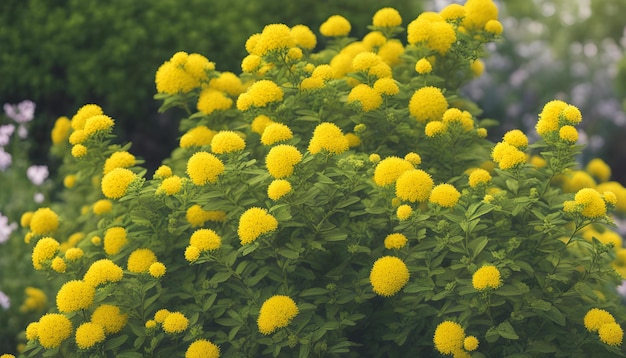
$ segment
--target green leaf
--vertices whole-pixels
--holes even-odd
[[[296,251],[292,249],[286,248],[281,248],[277,250],[280,255],[286,258],[291,259],[298,259],[299,255],[300,254]]]
[[[104,344],[104,349],[107,350],[112,350],[124,344],[129,337],[128,335],[124,335],[111,339],[106,340]]]
[[[519,190],[519,185],[517,180],[509,179],[506,180],[506,185],[509,191],[513,193],[513,194],[517,194],[518,188]]]
[[[553,305],[550,310],[542,314],[544,315],[555,323],[561,326],[565,326],[566,324],[566,318],[564,314],[555,306]]]
[[[301,291],[299,295],[301,297],[315,296],[320,295],[325,295],[329,292],[327,289],[319,287],[316,287],[307,289]]]
[[[484,236],[475,239],[469,242],[468,247],[471,250],[473,259],[477,257],[482,251],[489,242],[488,238]]]
[[[508,321],[504,321],[497,326],[496,329],[499,335],[506,339],[515,340],[519,339],[519,337],[512,326]]]
[[[217,284],[223,282],[227,280],[231,277],[232,274],[229,272],[217,272],[209,281],[209,283],[213,284]]]

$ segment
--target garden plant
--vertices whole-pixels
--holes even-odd
[[[349,18],[331,15],[318,29],[327,46],[316,51],[319,38],[309,26],[270,24],[248,38],[240,75],[222,70],[201,53],[176,52],[155,73],[156,96],[161,111],[181,110],[179,145],[154,173],[147,171],[128,143],[117,143],[113,130],[116,121],[98,104],[85,104],[72,115],[58,119],[52,131],[52,153],[62,161],[57,173],[64,185],[56,200],[21,215],[24,245],[32,249],[32,267],[59,284],[48,309],[24,328],[20,357],[258,357],[593,357],[624,356],[622,322],[626,314],[616,290],[626,273],[626,253],[611,217],[626,213],[626,189],[610,179],[610,168],[598,158],[582,169],[576,160],[581,151],[576,126],[584,120],[576,107],[561,100],[549,101],[537,116],[538,140],[531,144],[522,130],[509,130],[496,144],[487,139],[487,131],[499,122],[481,117],[481,109],[461,94],[460,89],[484,70],[485,44],[499,40],[503,29],[493,0],[471,0],[407,20],[396,9],[385,7],[374,13],[367,35],[352,39]]]

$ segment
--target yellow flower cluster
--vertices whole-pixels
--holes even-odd
[[[386,249],[400,249],[407,245],[408,240],[404,234],[400,233],[395,233],[393,234],[389,234],[384,240],[384,245]]]
[[[440,55],[445,55],[450,49],[453,43],[458,39],[453,25],[449,23],[439,14],[432,12],[424,12],[409,24],[407,30],[407,39],[409,44],[414,45],[423,44],[428,48],[435,51]]]
[[[125,195],[131,183],[139,177],[130,170],[125,168],[116,168],[102,177],[101,185],[101,189],[104,196],[110,199],[119,199]]]
[[[336,37],[347,36],[351,30],[351,25],[349,21],[345,17],[338,15],[334,15],[329,17],[326,21],[322,23],[319,29],[322,35],[328,37]]]
[[[348,103],[354,102],[358,102],[362,111],[367,112],[378,109],[383,102],[383,99],[380,91],[365,84],[360,84],[354,87],[353,87],[349,94],[347,99]]]
[[[71,121],[67,117],[63,116],[57,119],[51,132],[51,139],[53,144],[59,144],[68,139],[71,129]]]
[[[44,237],[38,241],[33,250],[32,255],[32,259],[33,267],[37,270],[43,270],[45,262],[54,258],[59,250],[60,245],[58,241],[50,237]]]
[[[475,188],[487,185],[491,180],[492,178],[490,174],[487,170],[479,168],[475,168],[469,175],[468,183],[471,188]]]
[[[382,187],[390,185],[396,182],[397,179],[405,172],[414,169],[414,167],[412,163],[405,159],[394,156],[390,156],[377,163],[374,173],[374,181],[377,185]]]
[[[183,313],[179,312],[170,312],[165,318],[162,322],[162,326],[163,330],[167,333],[172,334],[180,333],[187,329],[189,324],[189,320]]]
[[[107,255],[115,255],[119,253],[122,248],[127,244],[127,234],[126,230],[122,227],[112,227],[107,229],[104,236],[104,250]]]
[[[375,293],[382,296],[392,296],[402,289],[405,286],[409,279],[409,271],[405,263],[399,258],[392,256],[384,256],[375,261],[370,272],[369,280]]]
[[[308,151],[312,154],[320,153],[323,149],[326,152],[334,154],[340,154],[348,150],[349,147],[347,139],[340,129],[336,124],[328,122],[318,124],[313,132],[313,136],[309,142]]]
[[[127,263],[127,267],[128,271],[135,273],[143,273],[148,272],[149,268],[153,263],[157,262],[157,257],[152,250],[145,248],[141,248],[135,250],[129,255]]]
[[[194,154],[187,162],[187,173],[194,184],[200,186],[209,183],[215,183],[220,175],[225,171],[225,167],[221,160],[216,157],[212,154],[204,151],[201,151]]]
[[[562,141],[571,144],[575,143],[579,137],[577,131],[573,126],[581,122],[582,116],[578,108],[559,100],[554,100],[547,103],[543,108],[535,128],[538,134],[544,138],[548,142]]]
[[[193,227],[202,226],[207,221],[212,221],[221,222],[225,221],[226,217],[226,212],[222,211],[208,211],[201,208],[201,206],[195,204],[187,209],[186,214],[186,219]]]
[[[240,239],[240,243],[243,245],[248,244],[256,240],[259,236],[276,230],[278,226],[278,222],[275,217],[268,213],[266,209],[254,207],[245,211],[240,217],[237,232]]]
[[[267,192],[269,198],[273,200],[278,200],[289,193],[292,189],[291,183],[284,179],[277,179],[272,181],[268,187]]]
[[[59,218],[57,214],[49,208],[45,207],[37,209],[33,214],[28,222],[30,227],[31,232],[36,235],[44,235],[49,234],[55,231],[59,226]]]
[[[495,266],[491,265],[485,265],[480,268],[473,274],[472,279],[472,285],[476,290],[481,291],[489,289],[494,289],[498,288],[502,285],[500,272]]]
[[[281,295],[274,295],[262,303],[257,321],[259,332],[266,335],[274,332],[278,329],[287,326],[299,312],[297,305],[289,296]]]
[[[60,346],[63,341],[70,337],[73,329],[72,323],[65,315],[57,313],[48,313],[40,318],[37,324],[36,332],[35,336],[38,340],[41,346],[47,349],[56,348]]]
[[[218,346],[211,342],[205,339],[199,339],[191,343],[185,353],[185,358],[219,358],[220,354],[220,350]]]
[[[494,147],[491,155],[494,162],[498,164],[500,169],[506,170],[514,168],[526,162],[526,154],[522,151],[516,147],[506,142],[498,142]]]
[[[209,81],[209,73],[215,69],[215,64],[211,62],[205,57],[197,53],[190,54],[181,51],[176,53],[167,61],[162,64],[158,69],[155,76],[155,80],[157,92],[169,94],[187,93],[198,87],[204,82]]]
[[[66,313],[72,312],[89,308],[93,302],[95,295],[95,287],[82,280],[71,280],[62,285],[57,294],[56,301],[59,312]]]
[[[270,80],[259,80],[248,87],[247,91],[239,96],[237,100],[237,109],[244,111],[248,110],[252,106],[259,108],[268,106],[271,103],[281,101],[284,94],[282,89],[274,82]]]
[[[287,125],[280,123],[269,123],[265,128],[262,133],[261,138],[261,143],[264,145],[269,146],[279,142],[287,141],[293,138],[293,134],[291,130]]]
[[[455,206],[460,198],[461,194],[453,185],[445,183],[447,184],[439,184],[433,188],[428,199],[430,203],[436,204],[442,207],[451,208]]]
[[[591,188],[583,188],[577,192],[574,198],[574,201],[568,201],[564,202],[564,211],[574,213],[579,213],[586,218],[593,219],[600,218],[606,215],[607,208],[606,206],[607,202],[605,200],[609,199],[609,203],[613,201],[613,199],[617,200],[614,193],[604,196],[595,189]]]
[[[291,176],[294,170],[294,166],[302,161],[302,155],[295,146],[283,144],[279,144],[271,148],[266,157],[265,160],[266,167],[271,176],[277,179],[285,178]]]
[[[233,131],[220,131],[214,135],[211,141],[211,151],[216,154],[221,154],[230,153],[234,152],[241,151],[245,148],[245,142],[241,135]]]
[[[174,195],[180,192],[182,188],[183,184],[183,178],[175,175],[170,176],[164,179],[156,190],[156,194],[159,194],[163,193],[167,195]]]
[[[229,97],[224,92],[211,87],[207,87],[201,91],[197,102],[196,107],[199,111],[207,115],[211,114],[216,111],[223,111],[228,109],[232,107],[233,100]]]
[[[101,342],[105,340],[105,335],[103,327],[101,325],[91,322],[85,322],[78,327],[75,334],[76,345],[81,349],[88,349]]]
[[[393,27],[400,26],[402,22],[402,19],[400,14],[395,8],[386,7],[378,10],[374,15],[372,21],[373,26],[378,27]]]
[[[584,325],[589,332],[598,332],[601,341],[608,345],[615,346],[621,345],[623,338],[623,330],[619,324],[615,322],[615,318],[606,310],[595,308],[593,308],[587,312],[583,319]]]
[[[108,335],[117,333],[121,331],[126,325],[128,320],[128,314],[121,312],[120,308],[114,305],[106,304],[102,304],[96,308],[92,314],[90,321],[103,327],[104,333]]]
[[[40,289],[33,287],[27,286],[24,291],[26,297],[23,303],[20,307],[20,312],[25,312],[23,313],[42,311],[45,307],[47,303],[47,297],[45,293]]]
[[[436,87],[428,86],[419,89],[415,91],[410,100],[409,105],[409,113],[421,123],[427,123],[431,121],[437,121],[442,119],[443,115],[448,108],[448,102],[440,89]]]
[[[218,250],[221,246],[221,237],[214,231],[210,229],[198,229],[191,235],[189,245],[197,248],[201,252]]]
[[[411,169],[404,172],[397,178],[395,191],[397,197],[405,201],[414,202],[423,202],[427,200],[433,189],[434,182],[430,174],[420,169]]]
[[[210,144],[214,135],[217,133],[205,126],[201,125],[193,128],[189,130],[184,134],[180,138],[179,144],[181,148],[188,148],[194,146],[198,146],[198,147]]]
[[[461,325],[452,321],[444,321],[438,325],[434,332],[433,343],[438,351],[443,354],[451,354],[455,357],[469,357],[469,354],[465,351],[472,351],[477,349],[479,344],[478,339],[474,336],[465,336],[465,331]]]

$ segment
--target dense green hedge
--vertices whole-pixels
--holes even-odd
[[[181,50],[205,54],[212,61],[216,62],[218,70],[240,73],[240,60],[245,54],[244,42],[247,38],[267,24],[279,22],[292,26],[300,23],[308,25],[317,33],[317,27],[331,14],[350,15],[354,30],[365,31],[375,11],[385,6],[393,6],[403,14],[406,24],[420,13],[421,2],[408,0],[344,0],[328,4],[313,0],[291,2],[232,0],[190,0],[182,2],[174,0],[114,0],[103,2],[72,0],[4,0],[0,6],[0,49],[0,100],[15,103],[29,98],[38,104],[37,112],[40,117],[34,131],[38,143],[47,143],[49,130],[57,116],[71,115],[84,103],[98,103],[117,120],[119,135],[125,140],[133,141],[137,152],[151,162],[159,162],[169,151],[173,139],[166,135],[177,127],[167,119],[156,117],[156,104],[152,97],[154,93],[154,74],[157,68],[174,53]],[[126,133],[143,133],[139,136],[128,138]],[[355,37],[365,34],[352,32]],[[42,145],[42,154],[48,146]]]

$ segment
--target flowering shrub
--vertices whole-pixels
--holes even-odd
[[[458,357],[621,355],[623,333],[619,320],[626,315],[615,290],[625,272],[626,257],[610,215],[625,212],[626,190],[605,174],[600,185],[591,177],[605,170],[577,170],[575,155],[581,151],[570,129],[583,120],[575,107],[557,100],[546,104],[535,127],[542,139],[530,144],[522,131],[511,131],[497,144],[484,139],[490,122],[477,119],[481,110],[459,94],[459,88],[482,71],[483,44],[496,40],[502,31],[492,0],[468,0],[465,5],[450,5],[439,13],[425,12],[407,24],[406,43],[397,38],[403,32],[401,15],[389,7],[374,14],[370,33],[361,39],[350,38],[350,20],[335,14],[319,27],[329,46],[314,53],[316,35],[307,27],[272,24],[248,38],[241,76],[216,70],[216,65],[200,54],[176,53],[157,70],[155,80],[162,112],[178,106],[189,114],[180,123],[180,145],[153,175],[141,167],[141,160],[128,153],[131,144],[113,144],[113,121],[98,105],[84,105],[72,118],[64,141],[55,141],[54,152],[63,156],[60,172],[68,183],[56,202],[23,215],[34,268],[62,280],[55,301],[57,307],[27,327],[24,356],[67,354],[133,357],[149,356],[226,357],[249,356],[414,356],[451,355]]]

